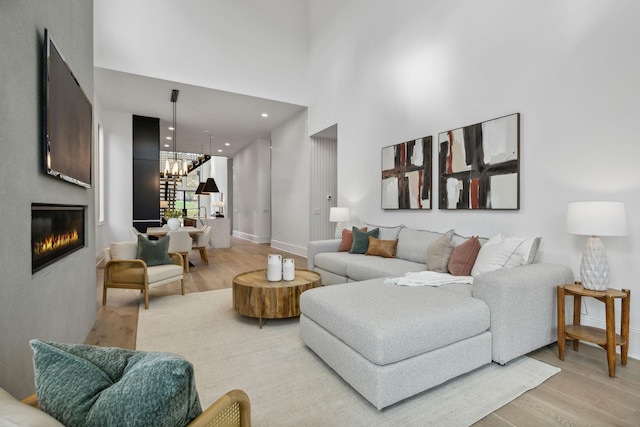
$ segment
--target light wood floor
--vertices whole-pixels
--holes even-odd
[[[608,378],[605,350],[580,343],[579,352],[573,352],[570,342],[565,352],[565,361],[560,361],[557,356],[557,346],[551,345],[529,354],[534,358],[561,368],[560,372],[535,389],[528,392],[478,422],[476,426],[538,426],[551,425],[574,426],[640,426],[640,360],[629,359],[627,366],[616,365],[616,378]],[[268,253],[279,253],[294,258],[297,268],[306,268],[306,259],[271,249],[268,244],[257,244],[232,237],[232,247],[228,249],[209,249],[209,266],[201,261],[196,250],[192,252],[190,258],[195,265],[185,277],[186,292],[191,293],[230,287],[232,279],[236,274],[252,270],[266,268],[266,258]],[[101,306],[103,269],[97,269],[96,280],[97,321],[86,340],[87,344],[135,349],[135,343],[140,293],[135,291],[112,289],[108,292],[107,305]],[[179,293],[179,284],[175,283],[150,291],[150,309],[153,309],[154,300],[166,295]]]

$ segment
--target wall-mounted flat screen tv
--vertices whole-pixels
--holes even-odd
[[[43,156],[45,172],[50,175],[87,188],[91,188],[92,140],[92,105],[73,73],[54,42],[49,31],[45,28],[43,84],[44,93],[43,130]]]

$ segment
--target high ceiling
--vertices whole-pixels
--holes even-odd
[[[271,130],[302,111],[305,107],[297,105],[200,87],[100,68],[95,68],[95,90],[104,110],[159,118],[161,123],[161,149],[168,150],[173,149],[172,141],[165,139],[173,134],[168,128],[173,122],[173,105],[170,99],[172,89],[179,89],[179,95],[176,104],[176,149],[179,151],[201,153],[230,157],[258,139],[269,139]],[[264,112],[269,117],[261,117]],[[163,144],[170,144],[167,149]]]
[[[271,130],[303,110],[308,103],[308,2],[297,0],[194,0],[186,2],[171,0],[94,0],[94,87],[96,98],[105,110],[160,118],[163,144],[172,120],[171,90],[180,90],[177,102],[177,150],[231,157],[256,139],[270,138]],[[212,152],[209,154],[209,135],[213,135]]]

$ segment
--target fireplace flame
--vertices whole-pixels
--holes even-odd
[[[35,255],[42,255],[73,243],[78,241],[79,237],[78,233],[76,229],[71,232],[65,233],[53,236],[48,236],[39,242],[36,242],[33,250]]]

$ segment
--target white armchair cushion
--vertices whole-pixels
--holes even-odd
[[[65,427],[51,416],[36,408],[20,402],[4,390],[0,388],[0,426],[22,426],[45,427],[49,426],[60,427]]]
[[[160,265],[149,267],[147,269],[148,281],[149,285],[154,285],[158,282],[161,282],[167,279],[176,280],[180,277],[182,277],[183,270],[182,266],[174,264],[169,264],[165,265]]]
[[[112,242],[110,245],[110,253],[111,259],[136,259],[138,250],[138,241],[124,241],[122,242]]]

